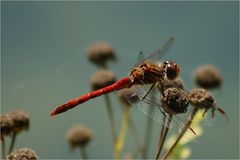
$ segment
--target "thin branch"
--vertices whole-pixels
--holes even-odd
[[[190,126],[194,118],[197,111],[197,109],[194,109],[192,113],[191,117],[188,122],[187,122],[179,135],[174,143],[170,148],[163,156],[162,158],[163,160],[167,159],[167,158],[172,152],[179,142],[186,132],[187,130]]]
[[[163,123],[161,132],[160,137],[159,146],[157,154],[155,159],[158,160],[160,156],[161,151],[163,147],[163,145],[165,141],[169,128],[170,122],[171,124],[172,116],[173,115],[169,115],[166,121],[166,116],[163,118],[165,119],[164,122],[166,123]]]

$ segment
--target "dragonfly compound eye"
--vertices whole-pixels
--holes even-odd
[[[162,99],[162,103],[168,107],[169,107],[172,112],[174,112],[174,114],[181,113],[185,113],[187,111],[188,103],[189,105],[187,96],[183,93],[183,91],[177,88],[172,87],[170,88],[169,88],[164,91],[164,95],[165,95]]]
[[[169,61],[165,61],[164,64],[165,72],[166,76],[169,80],[173,80],[177,78],[180,72],[180,68],[176,63]]]

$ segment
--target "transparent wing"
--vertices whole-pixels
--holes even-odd
[[[151,54],[145,59],[148,61],[155,62],[159,60],[162,56],[164,56],[171,47],[173,44],[175,40],[175,37],[171,37],[162,47]]]
[[[119,95],[121,99],[127,102],[131,105],[134,105],[140,102],[140,100],[137,94],[137,91],[136,87],[132,86],[133,87],[123,89],[118,92],[118,97]]]
[[[140,51],[140,54],[139,52],[137,60],[133,68],[138,66],[144,62],[145,58],[145,57],[142,51]]]
[[[193,108],[191,107],[187,110],[189,111],[183,114],[174,114],[169,107],[165,106],[162,104],[161,99],[162,96],[156,87],[148,86],[147,88],[145,84],[144,86],[140,85],[142,86],[135,86],[137,89],[137,94],[139,98],[145,104],[138,105],[139,110],[143,112],[145,114],[157,121],[163,123],[163,117],[169,113],[173,115],[172,123],[168,125],[169,128],[173,128],[178,133],[182,131],[182,129],[191,116],[192,110]],[[168,108],[168,113],[166,112],[165,111],[163,107]],[[149,88],[151,89],[149,92]],[[146,95],[144,94],[149,93]],[[144,96],[144,100],[143,98]]]
[[[135,89],[135,93],[130,96],[126,97],[130,103],[134,104],[132,105],[137,105],[139,110],[150,117],[156,121],[161,122],[159,123],[164,123],[163,120],[163,118],[166,114],[163,110],[159,102],[160,102],[160,95],[156,93],[156,88],[152,88],[152,86],[150,85],[134,85],[131,87],[134,91]],[[167,127],[171,127],[170,125]],[[151,92],[150,90],[151,88]],[[154,93],[156,94],[153,94]]]

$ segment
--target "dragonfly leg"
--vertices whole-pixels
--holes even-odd
[[[163,96],[164,97],[165,97],[164,92],[163,83],[161,79],[157,85],[157,87],[159,91]]]
[[[207,113],[209,109],[204,109],[204,114],[203,112],[202,117],[204,117],[206,113]]]
[[[217,109],[213,108],[212,107],[211,114],[212,114],[212,118],[214,118],[215,114],[215,110]]]
[[[143,95],[142,101],[143,101],[153,88],[155,86],[155,82],[154,84],[152,84],[150,88],[144,96]]]

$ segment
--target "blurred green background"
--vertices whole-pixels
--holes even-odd
[[[100,97],[84,104],[77,108],[59,116],[51,118],[49,114],[52,109],[70,99],[90,91],[89,81],[90,77],[98,68],[88,62],[86,55],[86,48],[94,42],[99,41],[107,41],[112,45],[118,55],[118,62],[109,64],[112,71],[120,78],[126,75],[136,61],[137,56],[140,50],[147,54],[157,49],[171,36],[176,36],[176,42],[164,59],[170,59],[176,61],[182,68],[181,76],[185,82],[186,88],[190,89],[195,86],[191,77],[194,69],[199,65],[205,63],[212,63],[221,70],[224,80],[221,90],[213,92],[219,104],[228,114],[230,118],[230,123],[218,128],[204,128],[204,135],[199,138],[200,142],[190,144],[192,151],[192,158],[217,158],[238,158],[239,144],[239,55],[239,27],[238,2],[165,2],[160,2],[1,2],[1,112],[3,113],[20,108],[30,113],[31,126],[29,131],[22,133],[17,137],[16,148],[29,147],[36,151],[40,159],[53,158],[60,158],[67,159],[80,157],[79,151],[71,152],[65,139],[65,135],[68,129],[75,124],[80,123],[85,124],[93,130],[94,138],[88,149],[91,158],[112,158],[112,142],[104,98]],[[143,137],[147,117],[135,107],[130,110],[140,135]],[[151,144],[149,158],[153,158],[155,154],[159,131],[159,123],[154,122],[154,131]],[[115,94],[110,95],[114,105],[115,121],[119,130],[122,113]],[[132,152],[135,148],[132,136],[128,135],[123,154]]]

